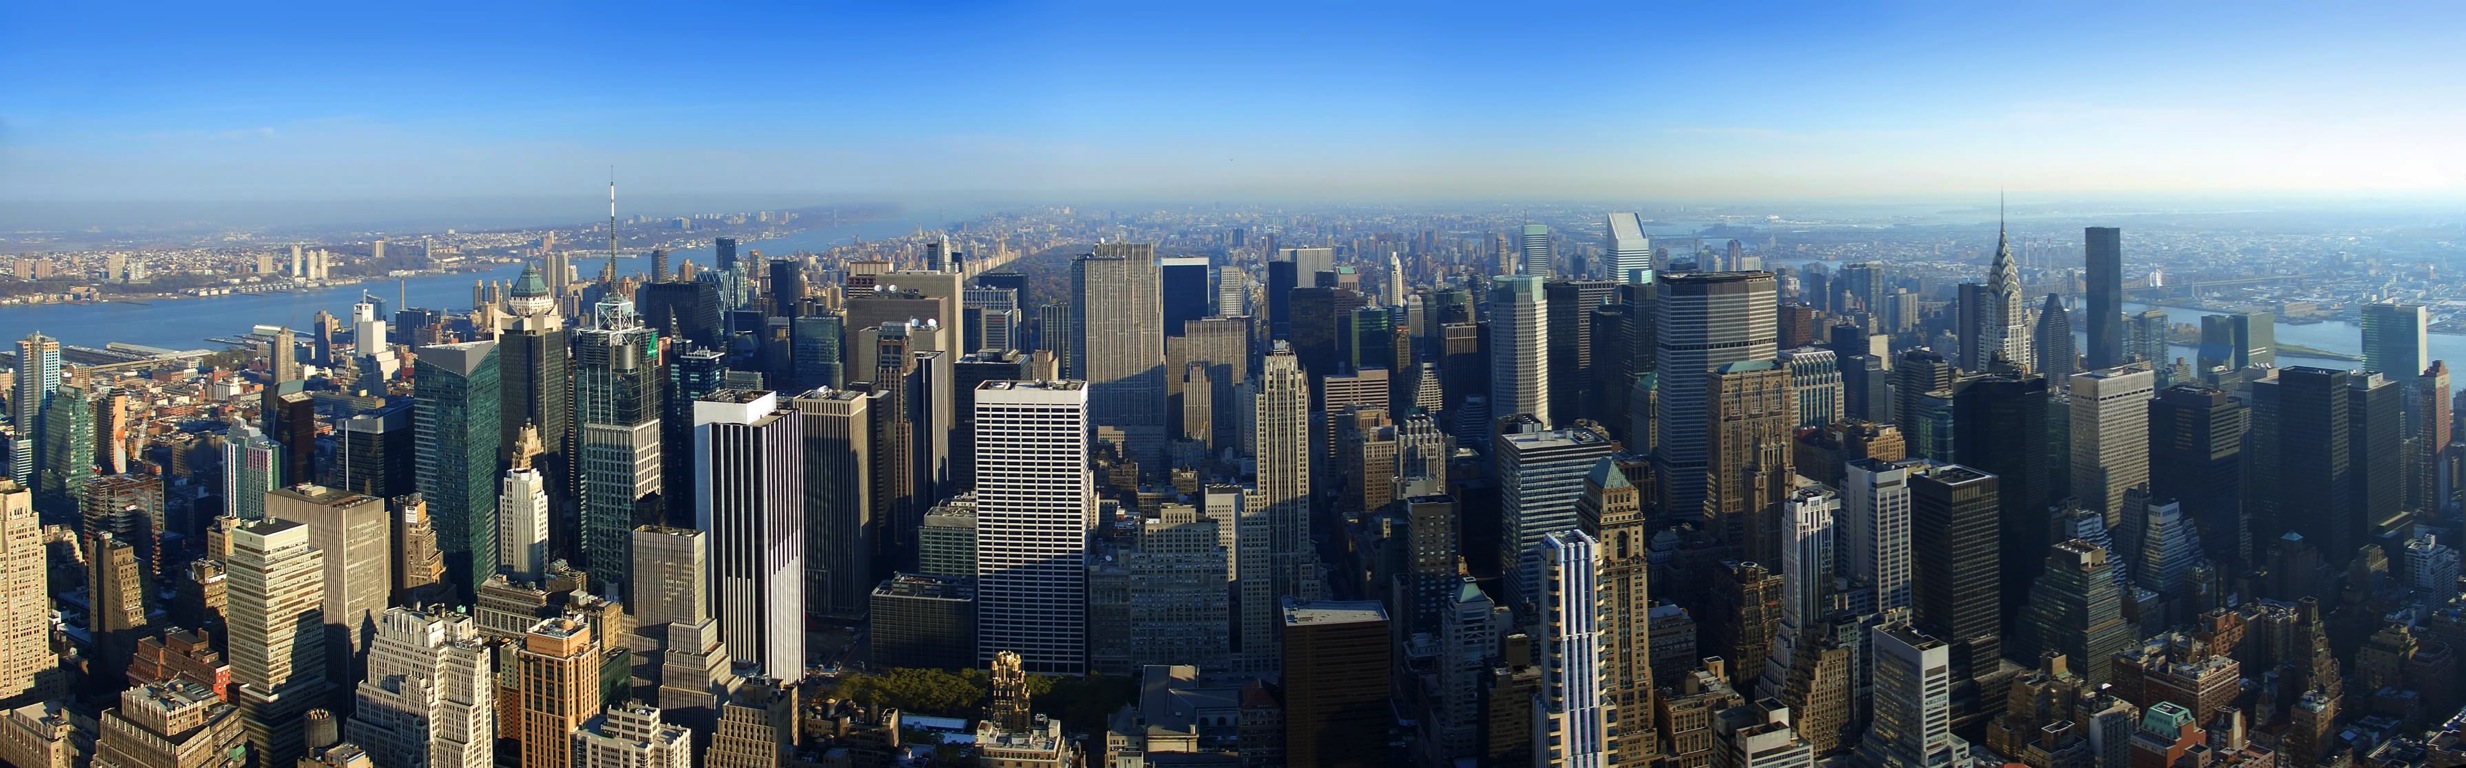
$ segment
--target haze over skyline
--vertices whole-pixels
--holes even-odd
[[[428,200],[565,196],[603,184],[612,163],[629,189],[650,195],[829,200],[963,197],[1369,201],[1512,199],[1967,199],[2001,186],[2044,196],[2380,196],[2445,201],[2466,190],[2466,23],[2463,9],[2172,4],[2143,8],[1776,4],[1706,10],[1633,3],[1595,8],[1245,5],[1234,10],[1142,5],[985,4],[957,8],[768,6],[678,10],[558,3],[475,7],[461,13],[395,14],[357,7],[91,9],[42,3],[0,7],[0,202]]]

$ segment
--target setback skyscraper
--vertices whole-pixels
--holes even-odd
[[[1120,429],[1129,451],[1145,465],[1160,465],[1165,452],[1165,389],[1163,311],[1160,305],[1158,269],[1151,245],[1106,243],[1072,263],[1074,336],[1071,375],[1085,380],[1091,418],[1096,426]]]
[[[536,269],[526,267],[509,292],[506,307],[510,314],[497,336],[500,377],[500,450],[510,450],[517,433],[527,425],[539,430],[542,452],[532,461],[546,479],[553,508],[562,508],[571,487],[566,462],[573,415],[571,352],[564,320],[549,283],[563,284],[561,275],[544,279]]]

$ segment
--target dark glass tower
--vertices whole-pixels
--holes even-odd
[[[807,289],[804,273],[800,263],[791,259],[776,259],[768,263],[771,316],[795,318],[799,316],[801,299],[806,295]]]
[[[2123,364],[2127,358],[2124,343],[2122,308],[2123,291],[2120,229],[2109,227],[2090,227],[2085,229],[2086,287],[2086,313],[2087,367],[2093,371]]]
[[[722,271],[733,271],[736,267],[738,259],[738,244],[736,238],[728,237],[715,238],[715,266]]]
[[[2290,531],[2301,535],[2324,557],[2340,563],[2360,545],[2362,525],[2356,512],[2351,444],[2350,373],[2340,370],[2300,366],[2281,369],[2277,378],[2253,383],[2253,415],[2250,465],[2255,492],[2248,498],[2253,538],[2257,541],[2273,540]]]
[[[1163,334],[1167,337],[1177,337],[1183,334],[1183,323],[1208,316],[1210,303],[1209,277],[1210,263],[1206,256],[1185,256],[1160,259],[1159,274],[1163,319]]]
[[[724,356],[714,350],[693,350],[680,353],[672,352],[667,368],[668,386],[663,398],[665,412],[662,418],[663,497],[679,500],[666,513],[670,525],[692,527],[690,510],[685,508],[688,500],[695,499],[693,453],[693,402],[722,388],[727,371]]]
[[[664,519],[646,519],[645,500],[662,489],[661,374],[655,332],[639,323],[631,302],[612,298],[596,305],[594,326],[575,333],[574,418],[578,425],[577,471],[582,538],[578,549],[594,583],[627,585],[630,581],[632,531],[638,525],[664,523]]]
[[[647,284],[638,289],[638,311],[643,323],[663,335],[707,348],[721,348],[723,331],[720,291],[717,283],[696,280]]]
[[[1956,681],[1994,670],[2000,655],[1999,489],[1997,476],[1960,464],[1932,465],[1911,475],[1911,574],[1918,627],[1955,645],[1951,664]]]
[[[2046,442],[2049,384],[2044,377],[1985,376],[1966,379],[1957,384],[1954,399],[1955,440],[1962,464],[1997,476],[2001,618],[2010,627],[2015,614],[2027,603],[2029,591],[2044,563],[2054,519],[2048,483],[2052,471]]]
[[[496,524],[501,427],[500,362],[494,340],[419,347],[415,366],[414,427],[418,458],[417,489],[427,501],[439,549],[443,554],[448,578],[463,601],[472,601],[478,581],[496,572]]]
[[[2220,564],[2249,563],[2251,531],[2245,526],[2243,503],[2243,442],[2250,420],[2249,409],[2219,388],[2179,384],[2161,391],[2150,405],[2149,420],[2152,495],[2161,499],[2176,499],[2194,522],[2207,557]]]
[[[2404,453],[2403,388],[2388,376],[2374,372],[2350,376],[2348,398],[2354,501],[2359,526],[2357,546],[2366,539],[2404,529],[2409,516],[2404,507],[2404,481],[2408,458]],[[2353,552],[2324,552],[2325,556],[2343,558]]]
[[[792,322],[792,350],[794,381],[797,387],[804,389],[823,387],[839,388],[844,384],[842,351],[845,340],[844,319],[834,313],[797,317]]]
[[[1545,322],[1547,329],[1546,349],[1551,412],[1548,416],[1551,424],[1569,424],[1585,413],[1586,395],[1595,357],[1590,315],[1613,296],[1619,283],[1608,280],[1558,280],[1545,284]]]

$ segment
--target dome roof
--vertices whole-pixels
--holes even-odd
[[[526,266],[511,289],[511,297],[543,297],[549,295],[548,285],[544,278],[534,266]]]

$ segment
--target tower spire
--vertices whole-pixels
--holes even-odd
[[[610,172],[609,196],[610,210],[609,243],[609,272],[614,273],[617,256],[616,190],[613,165]]]

